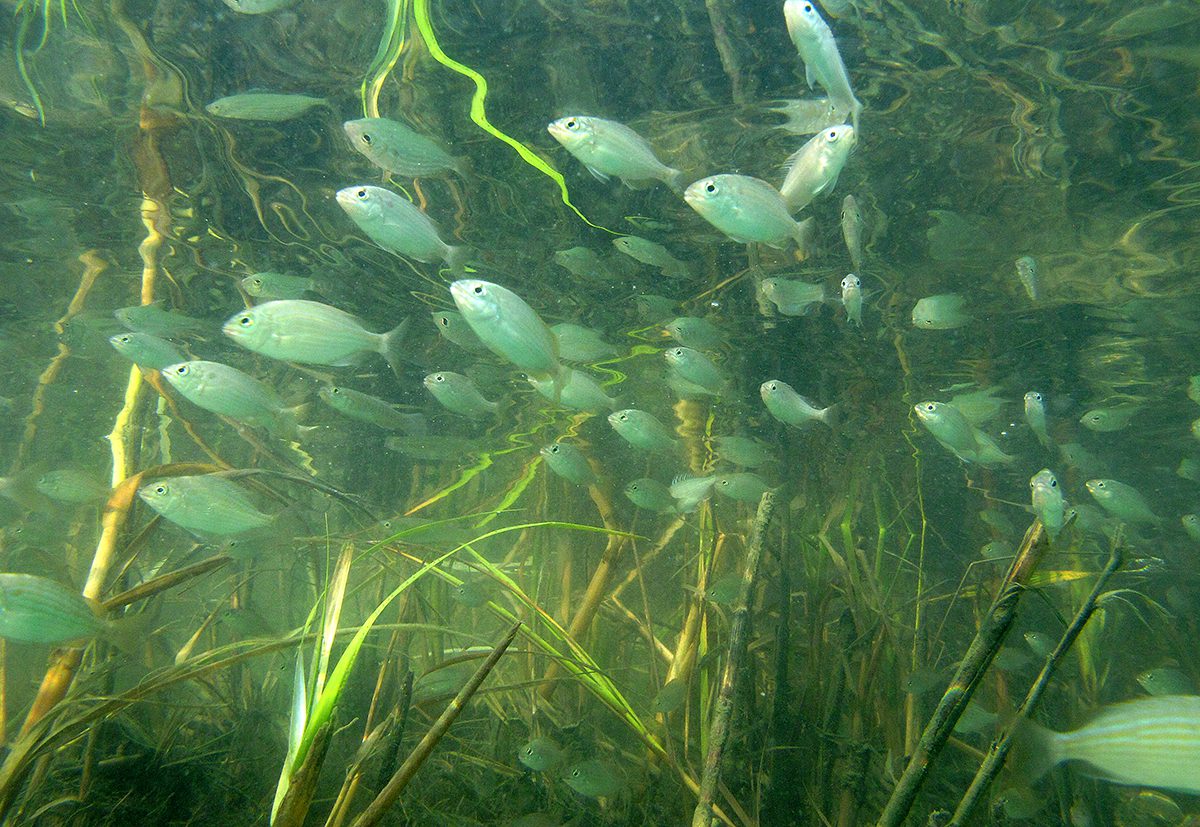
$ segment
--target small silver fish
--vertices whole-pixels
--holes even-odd
[[[261,14],[271,12],[291,5],[296,0],[223,0],[226,6],[235,11],[244,14]]]
[[[699,215],[734,241],[745,244],[757,242],[782,250],[792,240],[802,252],[807,252],[813,227],[811,218],[799,223],[794,220],[783,197],[767,182],[747,176],[731,174],[722,174],[705,178],[691,184],[684,193],[684,199]]]
[[[96,608],[78,591],[42,576],[18,573],[0,573],[0,636],[8,640],[27,643],[60,644],[95,637],[104,633],[108,625],[99,615]]]
[[[664,355],[671,371],[685,381],[701,387],[713,394],[720,394],[727,384],[727,377],[708,357],[696,350],[682,346],[666,350]]]
[[[424,433],[427,427],[423,415],[418,413],[405,413],[397,410],[393,404],[379,398],[347,387],[331,385],[321,388],[318,394],[320,399],[335,410],[349,418],[388,430],[399,431],[409,434],[417,434]]]
[[[713,490],[722,495],[741,502],[752,502],[756,503],[761,499],[762,495],[771,489],[764,479],[758,475],[750,472],[741,472],[721,475],[717,477]]]
[[[784,13],[787,30],[805,66],[807,83],[810,89],[814,87],[814,83],[821,85],[837,108],[850,113],[852,124],[857,131],[862,105],[854,95],[848,75],[834,36],[811,0],[785,0]]]
[[[460,163],[434,140],[415,131],[405,124],[391,119],[379,117],[344,121],[343,128],[352,147],[372,163],[386,171],[413,178],[439,175],[448,172],[461,173]]]
[[[738,466],[752,468],[757,468],[774,461],[775,457],[769,448],[757,439],[740,436],[717,436],[712,439],[719,458]]]
[[[539,452],[552,472],[577,485],[591,485],[597,481],[597,477],[586,457],[580,449],[569,443],[556,442],[542,447]]]
[[[1188,381],[1187,396],[1195,403],[1200,404],[1200,374],[1190,376]]]
[[[267,271],[245,276],[241,281],[242,288],[252,297],[266,299],[300,299],[306,292],[321,293],[313,279]]]
[[[306,300],[277,300],[264,303],[235,314],[222,327],[224,334],[245,349],[276,359],[287,361],[332,366],[358,365],[370,353],[379,353],[395,371],[404,355],[401,349],[408,326],[407,318],[387,334],[370,332],[356,316],[329,305]]]
[[[635,409],[625,409],[608,415],[608,421],[615,431],[632,446],[640,450],[653,453],[673,453],[678,450],[680,443],[663,423],[651,414]]]
[[[1133,486],[1111,479],[1092,479],[1085,483],[1086,489],[1103,509],[1118,519],[1130,523],[1146,523],[1154,525],[1161,525],[1162,519],[1154,514],[1145,498]]]
[[[368,185],[358,185],[339,190],[336,195],[337,204],[374,243],[388,251],[426,263],[441,261],[453,272],[460,274],[470,252],[464,247],[449,245],[441,239],[437,224],[415,205],[403,197],[387,189]]]
[[[486,399],[478,390],[470,378],[464,375],[447,371],[428,374],[423,381],[425,387],[443,407],[452,412],[474,419],[493,415],[499,408],[498,403]]]
[[[440,335],[447,340],[467,350],[483,350],[487,348],[467,323],[460,313],[453,311],[431,311],[431,318]]]
[[[554,252],[553,256],[555,263],[567,270],[573,275],[582,278],[606,281],[613,279],[616,275],[608,264],[604,262],[596,251],[582,246],[577,246]]]
[[[785,162],[785,177],[779,188],[779,193],[793,214],[805,207],[821,194],[831,192],[835,189],[839,176],[856,144],[857,136],[853,127],[847,124],[840,124],[825,129],[815,135]]]
[[[110,493],[110,486],[100,481],[93,474],[73,469],[64,469],[53,471],[49,471],[39,476],[35,484],[36,490],[53,500],[69,503],[83,503],[106,499]]]
[[[1040,392],[1030,391],[1024,395],[1024,410],[1025,418],[1031,430],[1044,448],[1051,448],[1053,444],[1048,432],[1044,398]]]
[[[138,496],[165,519],[189,531],[202,535],[232,535],[266,527],[275,519],[254,507],[244,489],[221,474],[203,474],[170,478],[148,483],[138,489]]]
[[[1015,268],[1017,276],[1026,293],[1032,301],[1038,301],[1040,297],[1038,269],[1035,260],[1029,256],[1023,256],[1015,260]]]
[[[1052,539],[1056,538],[1065,523],[1065,503],[1056,477],[1050,470],[1044,468],[1030,479],[1032,506],[1033,510]]]
[[[565,754],[560,746],[551,738],[547,736],[540,736],[532,739],[521,747],[518,751],[518,759],[523,765],[536,772],[543,772],[552,769],[564,760]]]
[[[1013,759],[1026,767],[1025,774],[1035,779],[1054,766],[1065,761],[1079,761],[1088,765],[1091,774],[1115,783],[1141,787],[1153,787],[1194,795],[1200,794],[1200,695],[1164,695],[1143,697],[1105,707],[1084,726],[1069,732],[1054,732],[1028,720],[1023,721]]]
[[[941,445],[965,462],[974,462],[986,466],[1011,463],[1015,458],[1003,452],[992,439],[972,425],[961,412],[948,403],[927,401],[916,404],[913,409],[920,422]]]
[[[547,128],[552,137],[585,166],[592,175],[606,183],[610,177],[618,177],[628,186],[639,186],[652,181],[661,181],[677,192],[682,189],[683,173],[660,162],[647,141],[630,128],[617,122],[589,116],[574,115],[561,118],[550,123]]]
[[[132,331],[111,336],[109,342],[120,354],[140,367],[152,370],[161,370],[169,365],[184,361],[186,357],[170,342],[151,334]]]
[[[618,399],[608,396],[598,382],[584,372],[571,368],[565,368],[555,377],[532,375],[528,376],[527,380],[541,396],[549,401],[571,409],[596,413],[614,410],[620,403]]]
[[[803,427],[818,421],[832,428],[835,423],[835,405],[824,408],[818,408],[798,393],[789,385],[779,380],[768,380],[760,385],[760,395],[770,413],[781,422],[798,427]]]
[[[844,241],[854,269],[857,273],[862,271],[863,243],[863,220],[856,200],[852,194],[848,194],[843,198],[841,213],[841,228]]]
[[[668,489],[670,494],[675,501],[677,513],[690,513],[696,510],[700,503],[710,496],[716,477],[712,476],[697,477],[689,475],[680,475],[675,477]]]
[[[1080,418],[1079,423],[1091,431],[1105,433],[1118,431],[1128,427],[1132,419],[1142,408],[1135,406],[1116,406],[1116,407],[1092,409],[1084,413]]]
[[[617,348],[605,341],[600,333],[590,328],[570,323],[559,323],[549,328],[557,339],[560,359],[572,362],[589,363],[613,356],[617,353]]]
[[[724,343],[724,337],[720,329],[705,319],[694,317],[678,317],[667,324],[664,329],[675,341],[682,345],[699,350],[711,351],[719,349]]]
[[[670,493],[668,487],[657,481],[649,478],[642,478],[634,480],[627,484],[623,490],[624,495],[639,508],[660,513],[674,513],[676,507],[675,502]]]
[[[940,294],[919,299],[912,311],[912,322],[914,327],[925,330],[946,330],[962,327],[969,323],[970,317],[965,310],[965,299],[959,294]]]
[[[217,99],[205,106],[206,111],[213,116],[230,119],[241,120],[279,122],[294,119],[317,107],[326,105],[327,101],[323,98],[304,95],[267,92],[246,92]]]
[[[1200,543],[1200,514],[1194,513],[1190,513],[1182,516],[1181,521],[1186,533],[1193,542]]]
[[[800,99],[785,99],[773,102],[775,105],[768,107],[769,111],[784,115],[787,121],[774,127],[796,135],[811,135],[831,126],[844,122],[849,115],[849,111],[840,111],[835,103],[828,98],[804,98]]]
[[[842,302],[847,314],[847,321],[862,329],[863,326],[862,318],[863,296],[861,286],[861,281],[855,274],[850,273],[841,281]]]
[[[558,361],[558,345],[554,335],[534,310],[514,292],[502,286],[485,281],[470,279],[456,281],[450,285],[451,294],[464,319],[489,350],[517,367],[530,373],[557,377],[563,369]]]
[[[113,314],[121,324],[129,330],[169,339],[185,336],[203,336],[211,331],[211,324],[171,311],[165,310],[156,303],[145,305],[138,305],[117,309]]]
[[[641,263],[656,267],[666,276],[679,279],[693,279],[693,274],[687,264],[673,256],[665,246],[639,236],[622,236],[614,239],[612,243],[617,250]]]
[[[760,288],[764,296],[773,303],[781,314],[787,316],[797,316],[806,315],[813,306],[825,301],[825,291],[822,285],[791,279],[773,277],[764,279],[760,283]]]
[[[288,407],[270,387],[241,371],[221,363],[203,360],[192,360],[165,367],[161,372],[162,377],[184,398],[203,409],[257,427],[261,427],[280,437],[294,439],[300,430],[296,422],[297,409]]]

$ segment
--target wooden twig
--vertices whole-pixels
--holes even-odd
[[[955,811],[947,827],[960,827],[968,821],[979,799],[1002,768],[1012,745],[1013,734],[1020,723],[1034,711],[1057,666],[1083,630],[1097,607],[1097,601],[1111,576],[1120,568],[1123,559],[1121,539],[1118,535],[1114,540],[1107,564],[1099,576],[1090,594],[1064,633],[1056,648],[1048,657],[1041,671],[1031,686],[1013,721],[1000,738],[994,741],[972,782]]]
[[[522,624],[517,621],[434,723],[400,767],[367,808],[352,823],[352,827],[371,827],[379,822],[401,793],[485,679],[514,639]]]
[[[709,750],[705,760],[697,804],[693,814],[692,827],[711,827],[714,817],[712,803],[719,779],[721,761],[728,738],[733,709],[737,678],[745,655],[753,587],[757,576],[767,529],[774,509],[775,495],[769,490],[761,498],[753,526],[742,580],[732,616],[730,635],[730,648],[722,678],[709,735]]]
[[[899,827],[909,812],[932,762],[941,750],[991,662],[1003,644],[1015,620],[1017,607],[1029,578],[1048,543],[1048,538],[1040,522],[1035,520],[1028,529],[1012,565],[988,614],[970,646],[949,686],[938,703],[910,759],[877,823],[878,827]]]

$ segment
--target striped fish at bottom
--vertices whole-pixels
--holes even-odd
[[[1191,794],[1200,794],[1200,695],[1164,695],[1139,698],[1105,707],[1085,725],[1068,732],[1054,732],[1031,722],[1022,723],[1014,759],[1025,764],[1024,773],[1035,778],[1059,763],[1070,761],[1084,762],[1089,774],[1123,785],[1151,787]]]

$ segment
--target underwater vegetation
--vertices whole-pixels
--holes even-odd
[[[1200,5],[1176,0],[1143,3],[859,0],[336,0],[8,0],[0,81],[0,269],[0,746],[0,824],[545,825],[1188,825],[1200,822],[1200,237],[1197,233]]]

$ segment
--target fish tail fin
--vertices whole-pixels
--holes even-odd
[[[681,170],[673,168],[668,168],[668,174],[663,178],[664,182],[672,191],[678,195],[683,193],[685,188],[685,173]]]
[[[130,657],[139,657],[143,651],[153,627],[155,616],[148,611],[127,614],[114,620],[106,621],[103,636],[106,641]]]
[[[407,358],[403,348],[411,322],[411,318],[404,318],[394,329],[383,335],[380,353],[396,375],[400,375],[400,364]]]
[[[1032,784],[1048,772],[1051,768],[1065,759],[1059,734],[1027,718],[1020,718],[1012,725],[1012,745],[1008,765],[1012,774],[1023,783]]]
[[[842,416],[842,412],[840,406],[835,404],[827,407],[822,410],[817,418],[830,428],[836,431],[841,424]]]
[[[815,236],[815,223],[812,217],[808,217],[802,221],[796,222],[793,236],[800,251],[803,257],[807,257],[811,255],[813,243]]]
[[[445,262],[452,275],[460,279],[466,275],[466,265],[470,258],[472,253],[471,249],[466,246],[460,245],[458,246],[449,246],[446,252]]]

